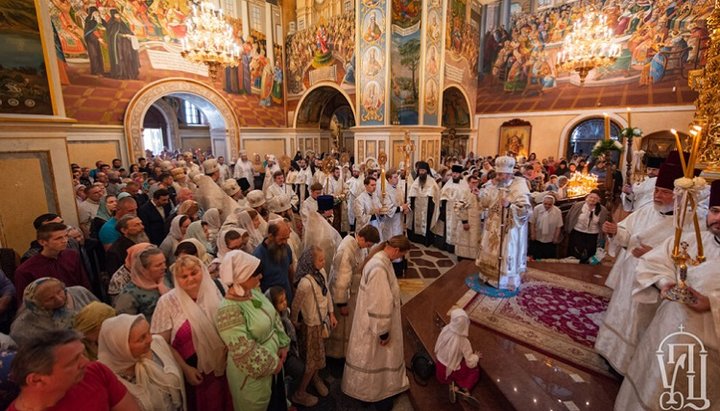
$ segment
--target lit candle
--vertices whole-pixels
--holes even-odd
[[[631,111],[631,109],[629,106],[627,109],[627,114],[628,128],[632,129]]]
[[[610,121],[608,113],[604,113],[604,134],[605,138],[603,138],[607,141],[610,140]]]
[[[381,175],[380,177],[381,181],[381,194],[384,198],[386,191],[386,179],[385,168],[381,169]]]
[[[681,166],[686,176],[687,174],[687,167],[683,153],[682,145],[678,134],[676,130],[671,128],[671,132],[674,136],[676,141],[677,149],[680,155]]]

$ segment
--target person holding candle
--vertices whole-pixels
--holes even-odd
[[[609,254],[617,258],[605,284],[614,290],[606,315],[601,325],[595,344],[596,351],[609,361],[614,369],[624,375],[644,329],[648,326],[657,308],[657,304],[639,304],[632,298],[632,292],[636,270],[642,256],[659,246],[674,233],[674,181],[683,176],[683,168],[678,164],[666,163],[661,166],[654,190],[652,206],[644,207],[630,215],[619,223],[605,222],[601,230],[608,236]],[[694,228],[689,218],[684,227],[684,232],[691,233]]]
[[[647,404],[659,405],[668,392],[664,384],[676,364],[665,364],[669,361],[666,355],[673,343],[676,348],[675,359],[687,354],[686,364],[695,364],[696,378],[690,379],[689,369],[680,371],[676,380],[684,386],[673,386],[683,394],[694,393],[685,399],[700,408],[710,409],[712,405],[720,403],[720,386],[716,383],[720,378],[720,356],[717,351],[720,346],[720,317],[716,314],[720,308],[720,278],[717,274],[717,268],[720,263],[720,179],[712,183],[705,231],[692,233],[677,238],[689,244],[687,250],[692,257],[704,256],[705,262],[688,266],[686,284],[694,300],[684,304],[661,299],[677,282],[676,274],[678,269],[671,258],[676,238],[670,238],[643,258],[638,265],[633,297],[640,304],[659,304],[649,325],[639,340],[615,403],[615,410],[647,409]],[[700,340],[707,351],[701,363],[698,353],[699,347],[695,344],[696,352],[688,350],[687,345]],[[706,390],[699,390],[700,384],[706,384]],[[664,356],[664,361],[657,361],[660,354]]]

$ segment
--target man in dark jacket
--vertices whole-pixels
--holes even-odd
[[[166,218],[171,214],[172,207],[170,203],[170,194],[167,189],[162,188],[155,191],[152,199],[138,208],[138,216],[142,221],[149,239],[151,243],[159,246],[168,234],[165,223]]]

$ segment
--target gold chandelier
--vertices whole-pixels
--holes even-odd
[[[557,58],[557,68],[566,71],[574,71],[579,74],[581,86],[585,81],[586,77],[591,70],[611,65],[616,61],[620,53],[620,46],[614,42],[612,29],[607,26],[607,17],[595,11],[590,11],[580,20],[574,23],[572,32],[565,37],[561,51]]]
[[[205,64],[208,68],[210,79],[215,80],[219,69],[226,66],[238,66],[239,48],[235,41],[232,28],[224,19],[223,9],[217,8],[212,2],[192,2],[192,15],[186,19],[187,33],[181,42],[182,48],[181,55],[191,62]]]

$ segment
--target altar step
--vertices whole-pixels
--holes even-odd
[[[469,410],[535,410],[554,411],[565,410],[602,411],[611,410],[621,382],[606,376],[587,372],[570,364],[546,355],[537,349],[513,340],[489,329],[473,325],[470,329],[470,339],[474,350],[480,351],[484,357],[480,360],[481,381],[471,394],[481,402],[479,407],[460,401],[456,404],[449,403],[447,386],[441,385],[433,378],[424,386],[415,381],[411,375],[410,399],[416,411]],[[405,333],[405,357],[408,367],[413,354],[421,348],[432,354],[438,334],[447,319],[446,313],[467,290],[464,281],[465,277],[476,270],[472,261],[463,261],[402,307],[403,321]],[[576,265],[572,268],[566,264],[549,264],[530,263],[538,269],[557,272],[593,283],[602,283],[607,272],[605,267],[582,266],[583,273],[578,273],[581,268]]]

